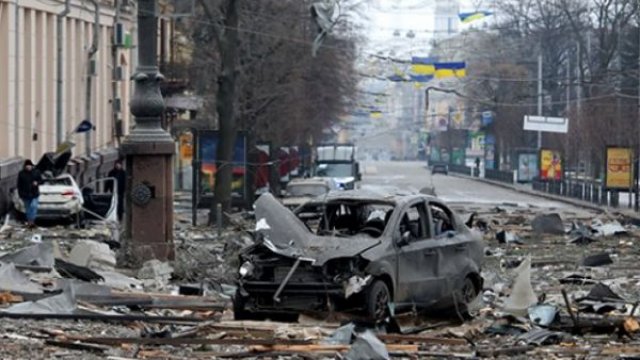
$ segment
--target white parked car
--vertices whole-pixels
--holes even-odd
[[[116,192],[117,182],[112,178],[105,178],[94,181],[81,189],[75,180],[70,174],[63,172],[70,157],[70,153],[64,153],[57,156],[53,153],[46,153],[35,167],[41,173],[43,181],[39,188],[40,195],[36,220],[70,220],[80,226],[84,219],[96,219],[117,222],[117,199]],[[16,190],[14,190],[12,196],[14,207],[20,217],[25,215],[25,207]],[[113,193],[106,191],[108,182],[112,183]]]

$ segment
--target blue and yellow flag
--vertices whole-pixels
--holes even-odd
[[[475,12],[460,13],[459,15],[460,21],[463,23],[470,23],[474,21],[482,19],[493,14],[492,12],[488,11],[477,11]]]
[[[444,62],[442,63],[438,63],[434,64],[435,68],[434,76],[439,79],[443,78],[454,77],[466,77],[466,62]]]
[[[434,62],[435,64],[435,59],[426,57],[412,57],[411,64],[411,69],[412,73],[419,75],[434,75],[435,71]]]

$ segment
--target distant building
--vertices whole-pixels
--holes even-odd
[[[457,0],[435,0],[434,17],[434,30],[435,28],[434,39],[437,41],[457,33],[459,25],[459,20],[458,15],[460,10],[459,1]]]

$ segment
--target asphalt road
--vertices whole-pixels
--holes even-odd
[[[362,186],[390,186],[417,191],[425,187],[435,187],[436,194],[445,201],[451,203],[462,203],[492,205],[498,205],[506,203],[525,207],[529,205],[547,208],[569,208],[567,204],[555,202],[484,183],[451,175],[444,175],[440,174],[432,175],[423,162],[367,162],[362,164],[363,173]]]

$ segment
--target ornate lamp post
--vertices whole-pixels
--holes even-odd
[[[126,239],[133,262],[140,263],[150,259],[169,260],[174,258],[173,237],[173,195],[172,162],[175,146],[172,137],[161,126],[161,117],[165,108],[159,85],[163,78],[157,66],[157,21],[155,0],[139,0],[138,5],[138,54],[139,64],[133,77],[135,87],[130,107],[131,111],[135,118],[135,126],[123,142],[122,151],[126,156],[128,175],[126,192],[127,204],[125,221],[126,225]]]

